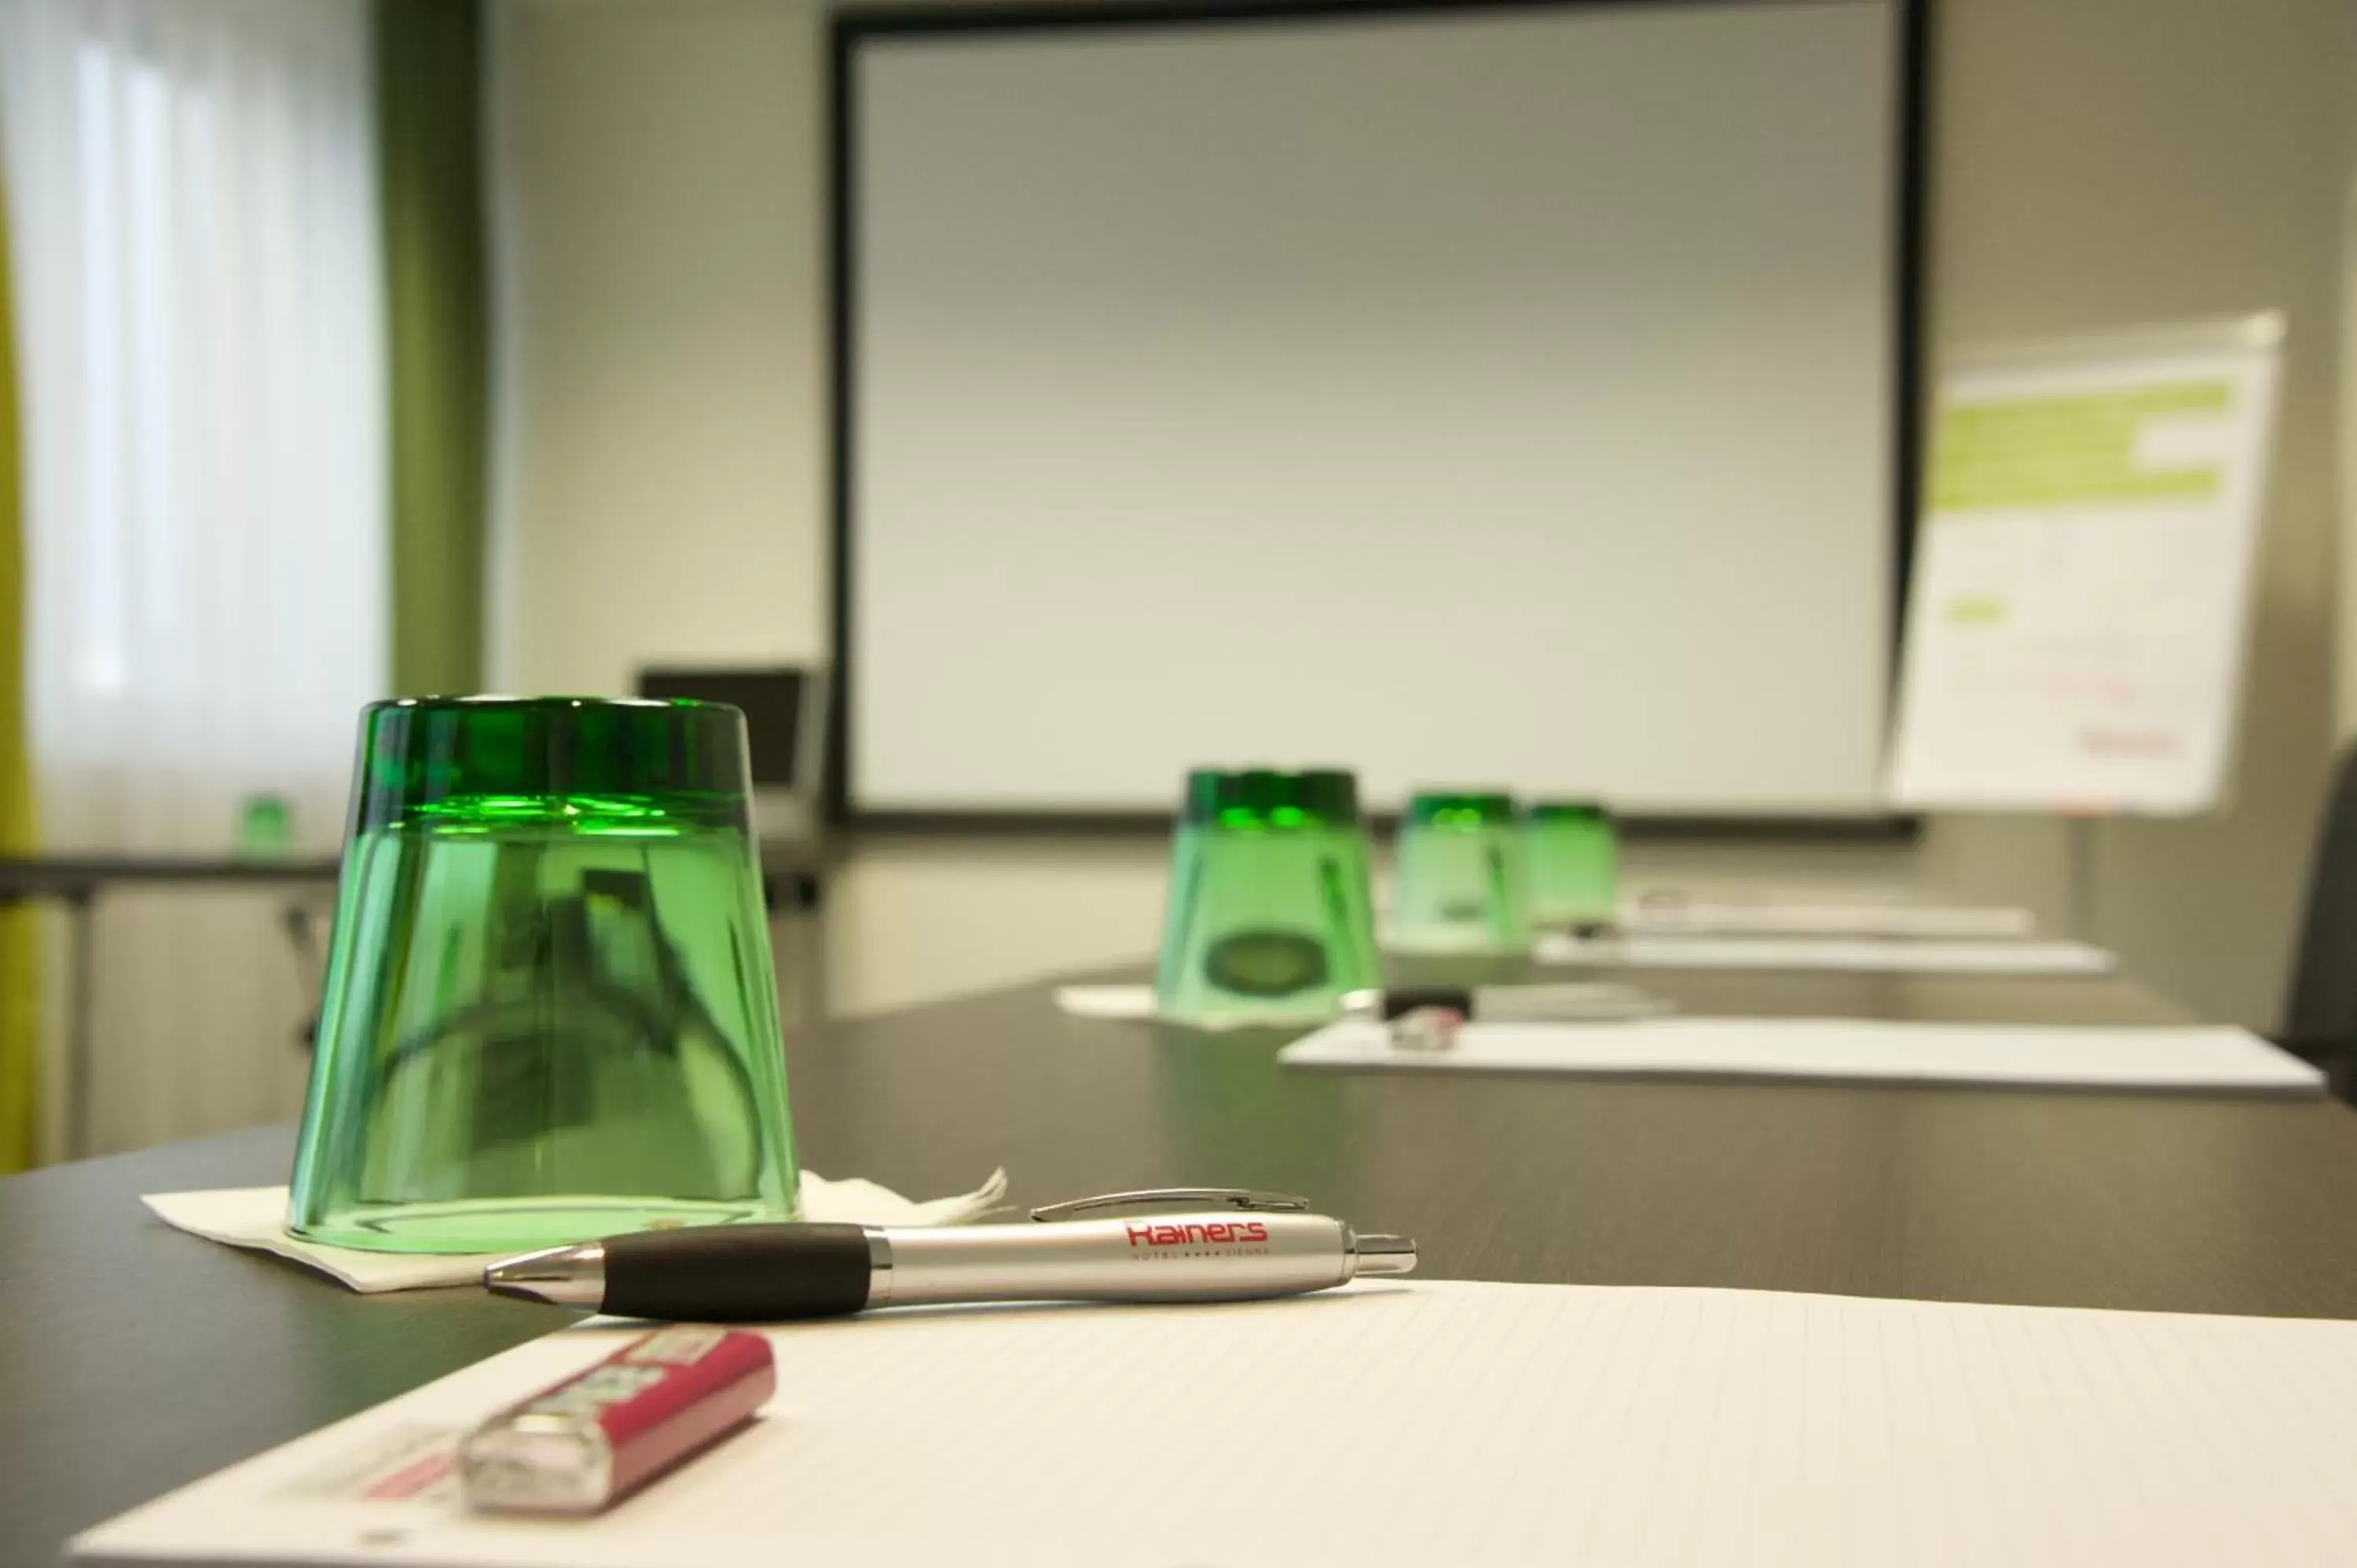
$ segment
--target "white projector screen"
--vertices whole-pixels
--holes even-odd
[[[1188,765],[1350,765],[1379,808],[1427,781],[1607,798],[1629,814],[1770,817],[1876,814],[1890,661],[1909,293],[1903,213],[1906,9],[1900,0],[1455,7],[1127,24],[838,22],[838,660],[844,682],[844,804],[852,814],[1167,811]]]

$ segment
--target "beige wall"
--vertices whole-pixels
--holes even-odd
[[[1939,46],[1940,142],[1935,210],[1935,326],[1943,342],[1960,344],[2279,306],[2289,316],[2289,337],[2273,499],[2264,535],[2238,764],[2227,809],[2203,822],[2106,824],[2095,842],[2097,931],[2139,974],[2209,1015],[2262,1024],[2273,1019],[2332,731],[2336,392],[2342,221],[2348,194],[2352,11],[2339,0],[1971,0],[1945,5]],[[1931,849],[1937,865],[1966,875],[1993,862],[2010,880],[2060,861],[2052,823],[1943,823]]]
[[[501,404],[500,678],[513,690],[626,692],[637,665],[664,658],[813,657],[825,649],[821,316],[820,31],[813,8],[750,0],[519,0],[493,11],[498,343]]]
[[[810,656],[823,650],[821,208],[823,26],[816,7],[778,0],[503,0],[496,14],[503,385],[501,681],[513,688],[618,690],[636,663],[663,656]],[[1947,0],[1939,34],[1933,318],[1941,340],[1962,344],[2280,306],[2293,324],[2276,499],[2267,530],[2244,750],[2233,808],[2213,822],[2103,826],[2095,840],[2097,931],[2142,975],[2214,1017],[2271,1019],[2331,722],[2333,377],[2348,155],[2349,14],[2340,0]],[[861,851],[838,881],[830,924],[830,977],[836,1006],[865,1010],[1145,953],[1154,940],[1161,888],[1154,846],[896,841]],[[2061,918],[2069,904],[2062,831],[2052,822],[1945,820],[1914,850],[1642,849],[1639,876],[1936,883]]]

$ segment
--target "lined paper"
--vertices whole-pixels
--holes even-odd
[[[2357,1439],[2357,1324],[1950,1305],[1734,1291],[1389,1282],[1288,1301],[1199,1308],[1039,1307],[920,1311],[773,1331],[780,1391],[761,1423],[597,1521],[546,1524],[470,1520],[447,1497],[375,1504],[321,1498],[318,1478],[350,1473],[354,1455],[414,1452],[421,1430],[455,1429],[612,1349],[617,1329],[577,1328],[513,1350],[113,1521],[75,1542],[85,1563],[198,1559],[640,1568],[835,1563],[1088,1568],[1116,1563],[1267,1568],[1589,1563],[1936,1564],[2304,1564],[2357,1559],[2357,1495],[2338,1474]]]
[[[1383,1026],[1362,1021],[1333,1024],[1286,1047],[1276,1059],[1297,1068],[1929,1084],[2232,1092],[2314,1097],[2326,1091],[2322,1071],[2245,1031],[2223,1026],[2029,1026],[1839,1019],[1665,1017],[1621,1023],[1468,1023],[1448,1049],[1397,1048]]]

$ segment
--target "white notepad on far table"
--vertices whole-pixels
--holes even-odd
[[[1341,1022],[1306,1036],[1279,1052],[1278,1061],[1297,1068],[1902,1083],[2320,1095],[2326,1088],[2321,1071],[2244,1031],[2228,1026],[2030,1026],[1890,1022],[1845,1019],[1667,1018],[1614,1024],[1468,1023],[1448,1049],[1399,1049],[1381,1024]]]
[[[2102,975],[2115,968],[2115,955],[2097,946],[2072,940],[1900,939],[1823,935],[1764,936],[1638,932],[1626,935],[1546,935],[1534,945],[1534,955],[1540,962],[1580,966],[1838,972],[2011,975]]]
[[[1828,897],[1803,892],[1738,894],[1683,893],[1673,889],[1660,889],[1622,901],[1619,921],[1625,929],[1653,934],[1774,935],[1932,940],[2020,940],[2033,935],[2035,921],[2029,911],[2015,908],[1920,904],[1891,899]]]
[[[421,1460],[456,1431],[615,1348],[617,1330],[572,1330],[523,1346],[162,1499],[78,1539],[80,1561],[467,1564],[473,1568],[768,1568],[771,1564],[1094,1568],[1121,1563],[1261,1568],[1529,1568],[1537,1564],[1711,1564],[2305,1565],[2357,1561],[2357,1496],[2343,1474],[2357,1442],[2357,1324],[1934,1304],[1733,1291],[1388,1282],[1322,1295],[1218,1307],[1061,1307],[922,1311],[772,1330],[780,1390],[762,1420],[598,1520],[556,1522],[476,1520],[418,1477]],[[356,1500],[390,1466],[404,1477],[400,1500]]]

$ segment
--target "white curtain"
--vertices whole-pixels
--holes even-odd
[[[0,137],[12,207],[27,467],[29,725],[46,847],[223,854],[234,845],[240,801],[264,791],[291,798],[305,848],[332,849],[340,829],[358,707],[382,688],[387,666],[383,356],[367,0],[0,0]],[[292,1032],[309,1002],[268,895],[112,894],[101,906],[94,1133],[101,1148],[285,1115],[302,1078]]]

